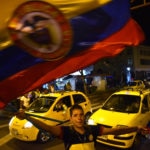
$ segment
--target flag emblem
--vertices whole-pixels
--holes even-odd
[[[48,60],[55,60],[59,59],[63,57],[69,52],[72,42],[72,32],[71,27],[68,21],[60,11],[54,6],[49,3],[38,1],[31,1],[33,2],[28,2],[24,3],[17,8],[14,13],[12,18],[10,20],[8,26],[12,39],[17,46],[19,46],[31,54],[36,57],[39,57]]]

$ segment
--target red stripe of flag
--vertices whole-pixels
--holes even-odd
[[[66,58],[53,62],[46,62],[38,64],[22,71],[17,73],[14,75],[0,82],[0,108],[4,107],[5,105],[17,97],[38,87],[45,83],[68,74],[84,68],[96,62],[102,58],[107,57],[111,57],[116,55],[122,51],[126,46],[135,46],[142,42],[145,38],[143,32],[137,23],[132,19],[131,18],[123,28],[107,38],[105,40],[98,42],[94,45],[86,50],[80,52],[70,57]]]

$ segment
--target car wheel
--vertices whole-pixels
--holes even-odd
[[[54,138],[49,132],[43,131],[39,131],[37,139],[37,142],[44,143],[48,142],[49,141],[54,139]]]
[[[87,112],[85,115],[85,124],[88,124],[88,120],[90,117],[92,113],[91,112]]]

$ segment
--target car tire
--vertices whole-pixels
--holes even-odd
[[[91,112],[87,112],[85,115],[85,124],[88,124],[88,120],[92,114]]]
[[[54,139],[53,135],[48,132],[44,131],[39,131],[37,139],[37,142],[41,143],[45,143]]]

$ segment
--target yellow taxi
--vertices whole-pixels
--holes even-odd
[[[67,92],[49,93],[41,96],[31,103],[31,105],[26,109],[25,113],[32,116],[36,117],[46,123],[50,125],[67,124],[69,124],[70,113],[69,112],[70,107],[75,104],[79,104],[83,107],[85,115],[86,120],[87,122],[92,112],[91,103],[87,96],[84,93],[76,91],[65,91]],[[23,141],[38,141],[44,143],[54,138],[51,134],[36,127],[29,121],[25,119],[23,120],[18,119],[15,115],[10,121],[9,126],[9,130],[11,135],[16,138]]]
[[[108,98],[101,107],[97,111],[93,113],[88,121],[88,124],[99,124],[108,128],[112,128],[119,127],[117,128],[132,126],[142,126],[146,127],[150,121],[150,90],[137,90],[131,89],[129,90],[122,90],[114,93],[110,96]],[[98,136],[97,139],[98,142],[111,146],[123,149],[131,148],[136,150],[142,140],[143,137],[135,132],[131,133],[122,135],[108,135]]]

